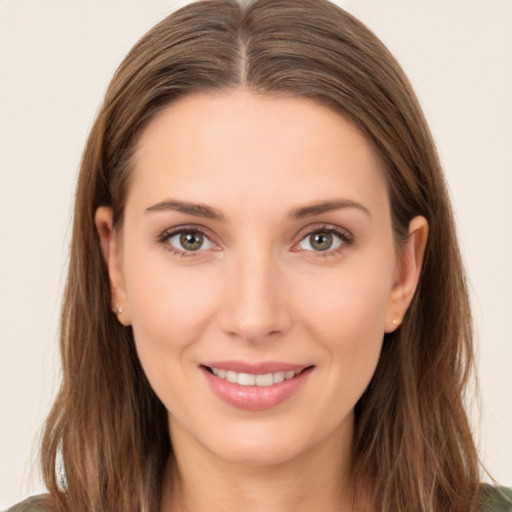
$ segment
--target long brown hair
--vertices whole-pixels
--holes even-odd
[[[479,463],[462,400],[472,364],[472,326],[465,281],[450,204],[439,160],[420,106],[402,70],[381,42],[359,21],[326,0],[257,0],[242,4],[234,0],[209,0],[190,4],[164,19],[138,42],[115,73],[87,142],[78,180],[69,270],[61,320],[62,386],[46,425],[42,448],[44,476],[56,511],[95,512],[116,510],[154,512],[158,511],[163,467],[172,452],[165,409],[148,384],[138,360],[131,329],[120,325],[111,311],[109,280],[94,222],[95,210],[102,205],[113,206],[115,226],[121,227],[134,149],[144,127],[169,103],[186,94],[244,87],[256,93],[310,98],[351,119],[373,145],[386,167],[394,231],[398,245],[407,236],[409,220],[422,214],[429,222],[429,238],[418,290],[399,330],[386,335],[378,367],[370,384],[356,406],[353,470],[355,482],[364,482],[367,505],[385,512],[475,511],[478,507]]]

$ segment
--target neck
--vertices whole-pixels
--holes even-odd
[[[314,510],[325,512],[353,512],[353,496],[350,483],[350,460],[351,428],[341,444],[339,437],[328,440],[291,460],[268,465],[241,464],[220,459],[197,443],[175,442],[183,433],[173,432],[174,455],[169,459],[165,472],[162,490],[161,512],[225,512],[235,510],[247,512],[304,512]]]

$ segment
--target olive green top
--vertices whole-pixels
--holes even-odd
[[[482,487],[482,492],[485,499],[482,512],[512,512],[512,488],[508,488],[502,487],[498,488],[485,484]],[[47,495],[38,495],[27,499],[7,510],[6,512],[45,512],[45,507],[44,505]]]
[[[483,512],[512,512],[512,488],[498,487],[500,488],[494,487],[488,484],[482,484],[481,489],[485,500],[484,503]]]
[[[45,508],[44,507],[45,497],[48,495],[40,495],[36,496],[33,496],[15,505],[5,512],[44,512]]]

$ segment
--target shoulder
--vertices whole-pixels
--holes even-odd
[[[512,512],[512,488],[500,487],[495,487],[484,483],[481,487],[484,505],[482,511],[483,512]]]
[[[47,510],[47,506],[49,495],[36,495],[38,496],[33,496],[15,505],[7,510],[6,512],[44,512]]]

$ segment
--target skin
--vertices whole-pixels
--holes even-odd
[[[351,510],[349,467],[353,426],[353,408],[374,374],[385,333],[396,329],[411,300],[418,281],[428,228],[422,216],[411,220],[407,247],[398,255],[394,242],[384,168],[364,136],[347,119],[307,99],[260,96],[241,89],[227,93],[190,95],[170,105],[149,124],[140,139],[121,232],[114,232],[110,208],[98,208],[96,222],[110,274],[114,305],[124,308],[119,320],[125,325],[132,325],[139,357],[152,387],[167,408],[175,457],[169,461],[162,491],[162,509],[272,511]],[[199,366],[201,362],[226,360],[287,362],[315,366],[298,392],[277,406],[261,411],[247,411],[228,404],[214,394]],[[206,236],[200,249],[184,255],[178,236],[166,236],[172,228],[200,226]],[[222,218],[209,218],[161,206],[170,200],[205,205],[218,211]],[[319,252],[310,235],[335,228],[342,234],[332,234],[332,249]],[[341,207],[300,216],[290,214],[300,209],[328,201],[342,201]]]

